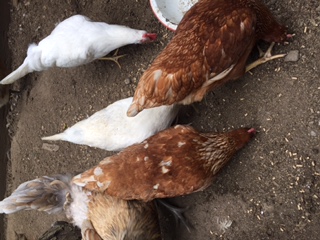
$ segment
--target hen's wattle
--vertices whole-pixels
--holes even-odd
[[[287,37],[285,27],[277,22],[263,2],[259,0],[202,0],[195,4],[185,15],[178,27],[175,35],[171,41],[142,76],[136,89],[133,102],[127,112],[128,116],[134,116],[144,109],[164,105],[169,105],[174,103],[187,104],[197,101],[201,101],[206,93],[232,79],[238,78],[244,74],[247,59],[255,43],[261,39],[270,42],[283,42]]]

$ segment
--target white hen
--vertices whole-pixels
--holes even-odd
[[[22,65],[2,80],[0,84],[10,84],[29,73],[35,71],[42,71],[52,67],[73,67],[85,64],[102,57],[114,50],[120,47],[130,44],[146,43],[156,39],[156,34],[151,33],[141,30],[132,29],[126,26],[112,25],[102,22],[94,22],[82,15],[75,15],[59,23],[49,36],[40,41],[38,45],[33,43],[29,46],[26,57]]]
[[[158,132],[163,130],[169,127],[176,116],[178,112],[178,105],[163,106],[145,110],[135,117],[127,117],[126,113],[127,109],[131,103],[133,98],[129,97],[115,102],[107,107],[97,112],[88,118],[77,123],[63,132],[52,136],[42,138],[42,140],[47,140],[51,141],[58,140],[63,140],[78,144],[82,144],[103,149],[110,151],[120,151],[120,150],[136,143],[139,143]]]

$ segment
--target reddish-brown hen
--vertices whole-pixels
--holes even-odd
[[[285,27],[279,24],[262,1],[258,0],[201,0],[188,11],[180,23],[172,40],[154,61],[148,70],[146,70],[140,80],[135,93],[133,102],[127,111],[128,116],[134,116],[144,109],[164,105],[170,105],[175,103],[188,104],[197,101],[201,101],[206,93],[216,87],[232,79],[238,78],[244,74],[246,61],[253,47],[259,39],[269,42],[282,42],[288,38]]]
[[[179,196],[202,190],[209,186],[212,182],[215,175],[230,159],[238,150],[245,146],[255,133],[255,129],[240,129],[225,133],[200,133],[189,126],[179,126],[165,130],[149,138],[142,143],[131,146],[119,153],[103,160],[95,167],[73,178],[73,183],[86,189],[92,191],[104,192],[110,195],[121,199],[128,200],[136,199],[138,200],[149,201],[156,198],[162,198]]]

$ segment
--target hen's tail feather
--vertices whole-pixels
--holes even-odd
[[[64,136],[64,132],[60,133],[54,135],[43,137],[40,139],[47,141],[52,141],[65,140]]]
[[[134,102],[132,102],[132,103],[129,107],[127,111],[127,116],[129,117],[133,117],[137,115],[141,110],[140,111],[138,103]]]
[[[0,202],[0,213],[10,214],[18,211],[25,210],[33,210],[44,211],[50,214],[55,213],[61,212],[63,210],[63,206],[66,199],[66,193],[70,191],[70,186],[71,176],[65,175],[57,175],[52,177],[44,176],[21,184],[11,195]]]
[[[29,73],[30,72],[32,72],[27,61],[25,61],[20,67],[11,73],[6,77],[0,81],[0,84],[6,85],[4,84],[10,84],[23,77]]]

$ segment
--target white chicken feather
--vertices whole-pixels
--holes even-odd
[[[33,43],[29,46],[26,57],[22,65],[2,80],[1,79],[0,84],[10,84],[31,72],[36,71],[42,71],[52,67],[74,67],[85,64],[102,57],[114,50],[120,47],[130,44],[146,43],[156,39],[156,34],[151,33],[141,30],[132,29],[128,27],[119,25],[112,25],[102,22],[94,22],[82,15],[75,15],[58,24],[51,34],[37,44]]]
[[[163,106],[145,110],[135,117],[127,117],[126,113],[127,109],[131,103],[133,98],[129,97],[115,102],[107,107],[95,113],[90,117],[79,122],[67,129],[63,132],[55,135],[41,138],[48,141],[61,140],[68,141],[73,143],[86,145],[103,149],[110,151],[120,151],[120,150],[136,143],[139,143],[158,132],[169,127],[176,116],[178,112],[178,105]]]

